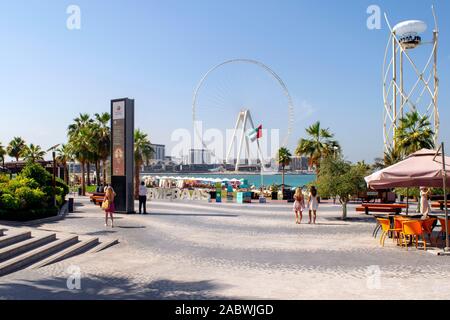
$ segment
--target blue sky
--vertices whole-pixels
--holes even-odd
[[[366,28],[367,6],[375,4],[388,13],[392,23],[410,19],[422,19],[432,26],[431,3],[435,4],[440,26],[439,70],[440,84],[441,139],[450,144],[450,128],[446,122],[450,118],[448,89],[450,78],[449,3],[445,1],[367,1],[363,0],[345,1],[234,1],[203,0],[181,1],[114,1],[0,0],[0,36],[2,43],[0,54],[0,86],[3,92],[0,107],[0,141],[5,145],[14,136],[23,136],[28,143],[40,144],[44,148],[65,141],[66,127],[79,112],[95,113],[109,110],[109,100],[127,96],[136,100],[136,126],[149,133],[152,142],[170,145],[170,133],[177,128],[191,129],[191,105],[193,90],[204,73],[213,66],[227,59],[244,58],[259,60],[277,72],[287,85],[295,103],[295,127],[288,146],[293,149],[298,139],[304,135],[304,128],[317,120],[334,132],[349,160],[371,161],[383,151],[382,118],[383,110],[381,72],[388,32],[383,19],[381,30],[370,30]],[[81,30],[67,30],[66,25],[66,7],[76,3],[81,9]],[[264,124],[266,118],[286,117],[282,112],[274,112],[276,108],[284,109],[285,101],[281,101],[272,108],[264,106],[256,117]],[[272,92],[264,92],[268,101],[280,95],[275,85]],[[245,88],[249,83],[231,78],[226,80]],[[249,86],[246,95],[256,94],[259,89]]]

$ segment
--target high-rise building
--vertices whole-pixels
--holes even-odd
[[[157,144],[151,144],[151,148],[152,147],[154,151],[152,157],[153,160],[162,161],[166,160],[165,159],[165,145]]]
[[[291,170],[308,170],[309,166],[308,159],[307,157],[303,157],[293,156],[292,158],[291,156],[291,161],[290,166]]]
[[[211,151],[204,149],[190,149],[189,152],[188,160],[188,164],[211,164]]]

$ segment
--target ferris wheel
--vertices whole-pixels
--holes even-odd
[[[279,131],[278,146],[286,146],[292,133],[294,120],[294,109],[293,100],[283,80],[269,67],[263,63],[252,59],[231,59],[216,65],[207,71],[200,80],[194,91],[192,103],[192,115],[194,134],[195,138],[200,142],[202,149],[208,150],[215,159],[227,164],[234,163],[236,172],[243,161],[241,155],[245,155],[249,165],[251,155],[255,155],[261,164],[265,164],[268,158],[274,158],[276,150],[271,150],[270,154],[263,155],[259,140],[252,144],[250,139],[247,135],[248,130],[254,130],[259,124],[265,128],[265,132],[275,129]],[[217,129],[222,132],[227,132],[227,138],[223,146],[211,147],[203,134],[204,127]],[[237,157],[232,159],[231,154],[233,150],[237,151]]]

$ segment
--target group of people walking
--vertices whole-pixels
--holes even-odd
[[[293,209],[295,214],[296,224],[301,224],[304,209],[309,211],[309,224],[316,224],[316,220],[317,212],[319,204],[317,190],[313,185],[309,191],[308,197],[306,201],[301,188],[297,188],[294,195],[294,204]]]

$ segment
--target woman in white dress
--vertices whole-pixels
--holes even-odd
[[[311,215],[313,212],[313,224],[317,223],[316,222],[316,215],[318,207],[317,190],[313,185],[310,189],[309,197],[308,199],[309,219],[309,224],[311,224]]]
[[[421,187],[420,190],[420,213],[422,213],[424,219],[428,218],[428,215],[430,211],[430,207],[429,202],[428,200],[430,191],[429,189],[425,187]]]

